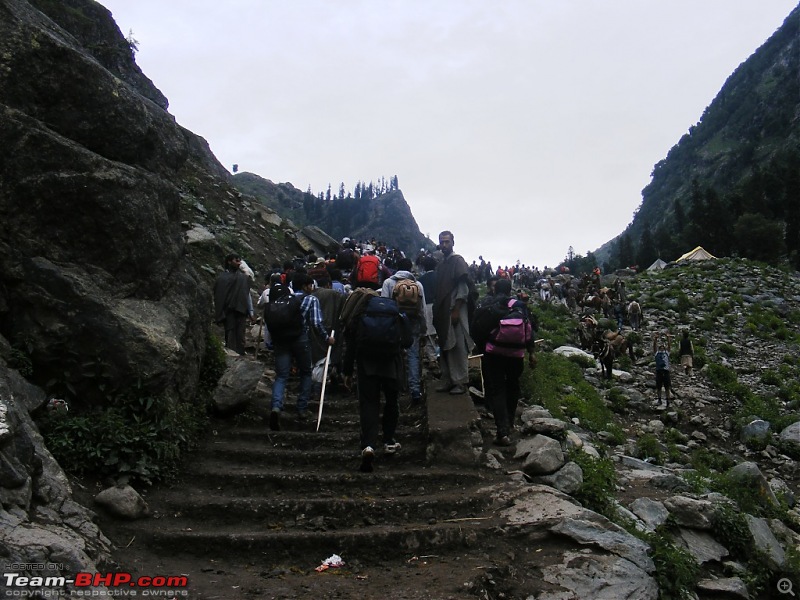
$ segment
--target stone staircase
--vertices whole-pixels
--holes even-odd
[[[191,459],[179,481],[153,490],[145,497],[154,514],[148,519],[127,523],[104,523],[104,529],[118,548],[115,558],[121,566],[144,574],[187,574],[191,598],[276,597],[306,597],[305,593],[291,595],[311,584],[318,587],[311,597],[364,597],[364,578],[386,580],[386,598],[439,598],[443,586],[452,598],[465,579],[447,561],[472,561],[498,524],[491,511],[491,486],[504,477],[499,473],[479,466],[472,444],[484,443],[474,427],[478,415],[469,396],[431,395],[426,406],[410,407],[407,399],[401,399],[401,414],[397,437],[403,447],[396,455],[386,455],[378,448],[374,473],[360,473],[359,426],[357,399],[350,394],[327,397],[320,432],[315,432],[316,422],[301,424],[293,418],[291,401],[279,432],[270,431],[263,419],[248,414],[214,422],[207,442]],[[437,564],[426,563],[405,592],[388,574],[435,555]],[[334,553],[342,557],[346,566],[321,575],[313,569]],[[252,596],[243,595],[241,590],[251,590]],[[317,404],[309,406],[316,415]]]

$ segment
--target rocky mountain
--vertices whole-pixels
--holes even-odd
[[[212,155],[205,140],[181,127],[167,111],[167,100],[135,64],[133,52],[106,9],[91,0],[71,0],[66,2],[9,0],[1,3],[0,129],[4,143],[0,161],[2,230],[0,234],[0,333],[16,351],[25,355],[32,368],[31,379],[51,392],[81,403],[97,403],[131,386],[184,399],[193,397],[205,348],[210,310],[210,285],[226,252],[239,251],[254,268],[298,254],[293,231],[269,210],[247,200],[231,185],[228,173]]]
[[[700,244],[716,256],[741,256],[774,262],[789,259],[795,267],[800,266],[800,82],[796,76],[800,67],[800,9],[798,5],[771,37],[733,72],[701,117],[653,169],[651,182],[642,190],[642,201],[631,222],[621,234],[594,252],[597,259],[612,269],[637,264],[645,268],[658,257],[670,261]]]
[[[141,420],[141,413],[99,425],[97,407],[138,407],[142,414],[158,406],[156,419],[171,415],[172,421],[161,421],[158,445],[177,439],[173,425],[182,423],[188,411],[198,411],[198,392],[206,362],[212,310],[210,287],[226,253],[237,250],[255,267],[293,256],[299,251],[294,232],[272,211],[243,199],[202,138],[180,126],[167,111],[168,101],[135,64],[133,51],[106,9],[92,0],[0,0],[0,244],[0,500],[0,545],[8,562],[69,564],[71,570],[92,570],[103,557],[107,542],[92,524],[90,514],[71,500],[67,479],[46,448],[30,415],[51,405],[49,399],[66,400],[72,413],[85,419],[84,435],[64,434],[64,448],[79,448],[91,431],[112,438]],[[116,453],[100,451],[103,461],[121,461]]]
[[[419,227],[401,191],[397,188],[371,197],[366,193],[357,199],[352,196],[324,199],[299,190],[288,183],[276,184],[255,174],[245,172],[234,175],[233,184],[243,193],[247,194],[298,226],[315,225],[339,241],[345,237],[361,240],[375,239],[386,243],[388,247],[397,247],[413,258],[420,248],[433,249],[434,243],[420,232]]]

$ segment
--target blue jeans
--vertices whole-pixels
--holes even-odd
[[[414,336],[412,345],[407,350],[408,381],[409,393],[413,396],[417,397],[421,395],[420,384],[420,341],[419,336]]]
[[[297,410],[301,415],[307,411],[312,385],[311,349],[308,334],[306,332],[294,341],[288,342],[279,342],[273,339],[274,347],[276,376],[272,390],[272,410],[283,410],[285,391],[290,372],[293,358],[296,361],[300,378],[300,389],[297,401]]]

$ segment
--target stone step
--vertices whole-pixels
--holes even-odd
[[[398,520],[411,522],[417,520],[433,523],[444,518],[474,518],[488,507],[490,500],[477,486],[448,489],[428,494],[384,494],[376,490],[354,489],[349,495],[345,490],[323,493],[316,497],[275,494],[270,496],[250,495],[232,495],[221,490],[219,494],[198,493],[202,489],[185,487],[179,491],[172,489],[159,497],[160,515],[159,524],[163,525],[179,518],[190,527],[193,519],[202,523],[229,524],[253,523],[266,520],[272,524],[281,523],[284,527],[312,525],[316,528],[340,530],[349,527],[360,527],[367,523],[392,523]]]
[[[344,444],[339,441],[328,446],[316,443],[312,440],[304,440],[298,443],[275,444],[261,443],[254,445],[244,442],[215,445],[214,454],[218,459],[227,459],[241,464],[264,463],[284,467],[313,468],[339,465],[344,461],[349,461],[354,457],[358,457],[359,442],[356,436]],[[395,464],[413,463],[422,464],[425,457],[425,446],[423,440],[398,436],[403,442],[401,450],[391,457]],[[374,449],[379,454],[383,451],[381,445]]]
[[[161,553],[187,553],[197,556],[239,556],[248,555],[253,558],[263,554],[267,561],[275,565],[284,560],[296,560],[299,556],[339,554],[344,557],[351,555],[377,560],[386,558],[397,559],[400,553],[428,554],[458,547],[474,547],[494,535],[494,529],[498,524],[493,517],[484,517],[431,524],[423,522],[388,524],[370,524],[339,530],[314,530],[313,521],[302,527],[295,526],[289,529],[265,516],[260,520],[252,520],[234,527],[212,523],[162,518],[151,522],[146,528],[139,524],[129,532],[152,550]]]
[[[190,465],[180,486],[196,486],[211,490],[232,489],[241,495],[267,495],[279,493],[309,494],[330,493],[339,489],[344,496],[356,489],[370,490],[374,493],[396,494],[400,495],[409,493],[430,494],[435,490],[474,485],[487,481],[481,471],[457,470],[423,467],[419,465],[402,462],[402,453],[391,457],[376,456],[374,473],[359,473],[360,458],[356,456],[341,460],[338,469],[325,465],[317,465],[312,469],[299,470],[274,464],[257,464],[253,465],[233,464],[224,460],[204,460]]]
[[[280,421],[281,431],[300,431],[308,433],[329,433],[341,430],[351,430],[358,431],[360,427],[360,418],[356,407],[352,410],[335,412],[324,410],[319,431],[316,431],[316,427],[318,415],[318,408],[309,405],[309,419],[304,422],[299,422],[293,406],[289,406],[282,412]],[[398,423],[398,427],[421,427],[424,422],[424,416],[413,410],[405,411],[401,409]],[[257,421],[249,421],[240,425],[260,433],[271,432],[268,425],[268,410],[266,410],[263,417]],[[216,430],[218,435],[232,435],[225,427],[220,427]]]
[[[238,452],[250,453],[257,452],[261,453],[279,449],[287,451],[294,450],[299,453],[307,453],[311,451],[324,451],[339,452],[331,457],[332,462],[339,462],[343,458],[360,450],[360,432],[352,428],[340,429],[328,432],[288,431],[270,431],[262,428],[243,429],[216,436],[198,458],[207,454],[217,456]],[[401,426],[397,428],[395,439],[401,443],[403,452],[424,450],[425,441],[421,435],[421,426]],[[376,450],[381,450],[382,445],[380,441]]]

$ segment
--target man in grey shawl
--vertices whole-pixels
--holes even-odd
[[[453,253],[454,237],[450,231],[443,231],[439,236],[439,245],[444,257],[436,268],[436,290],[433,311],[433,319],[439,342],[440,350],[441,385],[435,390],[439,392],[448,392],[452,394],[462,394],[466,392],[468,381],[468,358],[470,349],[475,345],[469,334],[468,303],[469,290],[468,283],[469,271],[467,263],[462,256]]]

